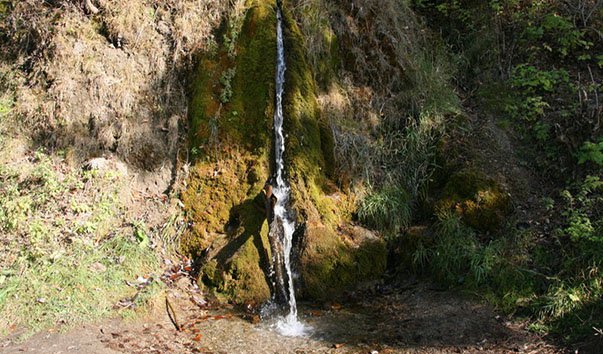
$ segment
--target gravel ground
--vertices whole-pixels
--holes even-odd
[[[321,305],[301,304],[300,317],[303,323],[313,329],[304,337],[282,337],[268,321],[258,322],[258,318],[227,307],[198,306],[198,296],[181,287],[172,289],[168,295],[182,330],[178,332],[163,308],[146,317],[135,321],[114,320],[98,325],[87,325],[64,334],[41,333],[20,344],[13,342],[9,337],[0,342],[0,352],[7,353],[235,353],[475,353],[562,353],[566,351],[549,344],[543,339],[524,330],[524,326],[497,314],[488,306],[456,293],[435,288],[430,283],[417,283],[404,287],[375,289],[356,294],[343,304],[334,303]]]

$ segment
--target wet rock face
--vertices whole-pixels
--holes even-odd
[[[236,46],[236,58],[229,57],[224,49],[201,60],[190,106],[191,147],[198,157],[191,169],[187,188],[182,197],[191,226],[182,239],[182,251],[200,258],[202,281],[226,300],[260,303],[270,298],[269,263],[271,259],[266,214],[264,184],[273,171],[273,123],[276,58],[276,22],[274,2],[257,0],[249,3]],[[286,178],[291,186],[292,209],[302,233],[295,240],[296,265],[301,276],[297,284],[305,298],[322,299],[338,294],[358,283],[382,275],[385,265],[386,254],[384,243],[375,235],[347,227],[350,212],[343,206],[350,205],[330,180],[333,164],[333,134],[321,116],[317,106],[314,76],[307,62],[302,35],[284,5],[284,38],[286,65],[284,105],[285,159]],[[233,69],[236,73],[230,83],[230,100],[220,100],[224,88],[223,73]]]
[[[261,302],[271,298],[267,279],[269,252],[263,186],[269,175],[269,152],[271,148],[271,127],[272,123],[276,37],[274,28],[275,14],[273,6],[257,1],[246,12],[238,40],[236,57],[228,56],[226,47],[208,54],[200,62],[190,104],[191,150],[196,160],[191,168],[187,187],[182,196],[190,223],[190,227],[181,240],[182,251],[198,258],[201,270],[200,279],[221,298],[241,302]],[[224,91],[230,90],[228,100],[224,99]],[[230,76],[229,81],[225,83],[225,76]],[[235,72],[234,76],[224,74]]]

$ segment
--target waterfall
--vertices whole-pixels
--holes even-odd
[[[292,240],[295,227],[295,223],[289,212],[290,190],[284,176],[284,163],[283,156],[285,149],[285,136],[283,132],[283,112],[282,103],[284,88],[286,66],[284,52],[282,29],[282,12],[277,6],[277,59],[276,82],[276,104],[274,118],[275,148],[275,174],[273,192],[276,202],[273,208],[273,217],[270,223],[270,233],[273,263],[274,281],[274,291],[279,293],[275,297],[287,302],[288,314],[278,320],[276,327],[281,334],[290,336],[303,335],[306,330],[305,326],[298,321],[297,310],[291,265]]]

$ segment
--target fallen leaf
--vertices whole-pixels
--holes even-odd
[[[322,312],[318,310],[311,310],[310,312],[309,310],[309,315],[315,317],[317,317],[322,316]]]
[[[201,335],[200,333],[196,335],[193,339],[194,341],[199,342],[201,340],[202,334]]]
[[[257,324],[261,322],[261,319],[259,315],[255,314],[246,314],[240,317],[242,318],[253,324]]]
[[[96,262],[91,265],[90,266],[90,270],[98,273],[102,273],[106,271],[107,270],[106,266],[99,262]]]

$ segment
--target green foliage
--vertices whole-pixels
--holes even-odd
[[[434,229],[434,238],[432,243],[426,244],[424,240],[420,241],[412,252],[412,260],[414,268],[418,269],[427,270],[441,281],[450,285],[457,285],[463,283],[473,286],[477,286],[486,284],[494,279],[500,270],[503,260],[502,256],[503,246],[502,242],[491,242],[487,244],[480,243],[474,230],[465,225],[457,214],[450,212],[440,213]]]
[[[600,219],[603,215],[599,207],[603,206],[603,182],[599,177],[591,176],[587,176],[574,194],[568,190],[564,190],[561,194],[565,201],[568,207],[563,213],[566,218],[568,224],[563,232],[568,235],[573,242],[579,244],[599,243],[603,246],[603,219]],[[589,255],[592,250],[584,249]],[[603,252],[600,253],[601,259],[603,261]]]
[[[588,141],[583,144],[577,155],[578,159],[578,164],[583,164],[587,162],[592,162],[599,166],[603,166],[603,138],[599,142],[595,143]]]
[[[120,299],[134,295],[137,290],[127,286],[123,280],[134,279],[141,274],[147,274],[158,269],[159,265],[151,249],[140,247],[128,237],[118,236],[98,246],[85,240],[76,239],[74,243],[53,254],[45,255],[32,260],[29,251],[25,250],[14,264],[0,273],[0,331],[4,332],[12,325],[24,326],[27,330],[27,335],[48,327],[62,324],[70,327],[83,322],[97,320],[108,315],[112,308]],[[142,300],[151,298],[151,293],[157,293],[162,287],[156,284],[143,290],[146,296],[137,296],[139,306]]]
[[[405,190],[401,188],[393,186],[386,186],[378,191],[368,194],[360,203],[358,207],[358,217],[364,224],[370,227],[384,232],[389,235],[395,235],[399,232],[401,228],[408,226],[411,216],[410,198]]]
[[[589,49],[593,43],[585,39],[586,35],[585,31],[577,28],[571,20],[556,13],[547,13],[542,16],[536,18],[536,21],[529,21],[530,24],[524,29],[523,38],[530,43],[539,43],[542,49],[549,52],[553,52],[558,54],[562,57],[566,57],[570,54],[576,51]]]
[[[231,98],[233,93],[232,88],[232,81],[236,73],[236,68],[230,68],[224,71],[220,79],[220,84],[222,85],[222,89],[220,95],[220,101],[224,104],[228,103]]]
[[[552,283],[537,305],[540,310],[541,321],[551,325],[551,330],[564,336],[565,340],[574,341],[585,338],[591,334],[592,327],[602,328],[603,324],[603,304],[599,301],[603,295],[603,275],[599,270],[603,262],[603,182],[599,177],[587,176],[584,180],[573,188],[564,190],[562,194],[565,209],[562,214],[565,219],[565,226],[559,230],[560,237],[569,237],[569,243],[563,243],[563,260],[559,274],[563,277]],[[589,314],[594,315],[588,319]]]
[[[439,218],[433,240],[424,237],[411,250],[416,264],[450,284],[456,284],[461,280],[470,288],[475,289],[506,311],[531,315],[534,322],[530,328],[547,333],[554,333],[571,342],[591,340],[594,329],[603,327],[602,281],[600,269],[603,259],[603,194],[600,178],[603,161],[603,140],[597,135],[600,119],[600,74],[594,67],[603,67],[599,30],[603,19],[598,8],[599,2],[582,1],[579,6],[559,1],[521,1],[515,0],[475,1],[413,0],[414,6],[444,38],[458,65],[461,87],[477,86],[484,104],[480,109],[488,109],[509,124],[505,129],[514,129],[522,139],[522,153],[528,156],[529,166],[539,171],[562,191],[560,198],[544,198],[551,223],[559,226],[556,231],[538,236],[533,230],[509,230],[493,239],[475,232],[475,225],[469,225],[467,218],[455,221],[450,217],[450,207]],[[576,171],[580,179],[577,183],[567,171]],[[451,208],[460,209],[464,206],[457,202]]]
[[[538,330],[562,335],[564,340],[572,342],[583,340],[592,334],[592,327],[601,328],[602,324],[603,304],[599,303],[603,292],[603,274],[599,271],[603,261],[603,182],[599,177],[589,176],[577,185],[562,192],[561,204],[564,210],[561,214],[564,226],[557,231],[556,245],[535,245],[533,234],[529,232],[511,234],[486,242],[454,212],[445,210],[439,213],[437,222],[432,231],[433,238],[422,236],[405,250],[410,254],[414,269],[428,272],[444,283],[452,286],[460,284],[483,294],[492,302],[505,311],[531,314],[534,321],[531,327]],[[552,198],[548,203],[553,204]]]
[[[425,189],[436,167],[436,156],[439,142],[442,137],[443,126],[437,121],[443,117],[437,113],[430,114],[426,113],[420,117],[421,123],[410,123],[404,129],[400,130],[394,128],[385,130],[383,134],[383,140],[377,144],[375,154],[379,159],[380,166],[386,170],[384,172],[391,184],[397,184],[407,191],[412,201],[416,200],[421,192]]]
[[[477,246],[473,231],[465,227],[458,216],[453,213],[441,215],[436,226],[436,240],[435,245],[431,253],[430,268],[440,279],[450,284],[457,284],[464,281],[470,270],[470,265],[471,255]]]
[[[550,134],[549,133],[551,129],[550,124],[538,122],[534,124],[533,129],[535,136],[536,139],[542,143],[546,143],[550,138]]]
[[[525,64],[521,64],[515,67],[511,80],[511,84],[515,87],[520,89],[524,92],[530,94],[538,92],[553,92],[558,85],[569,83],[569,75],[567,71],[563,69],[557,70],[541,70],[531,65]]]

